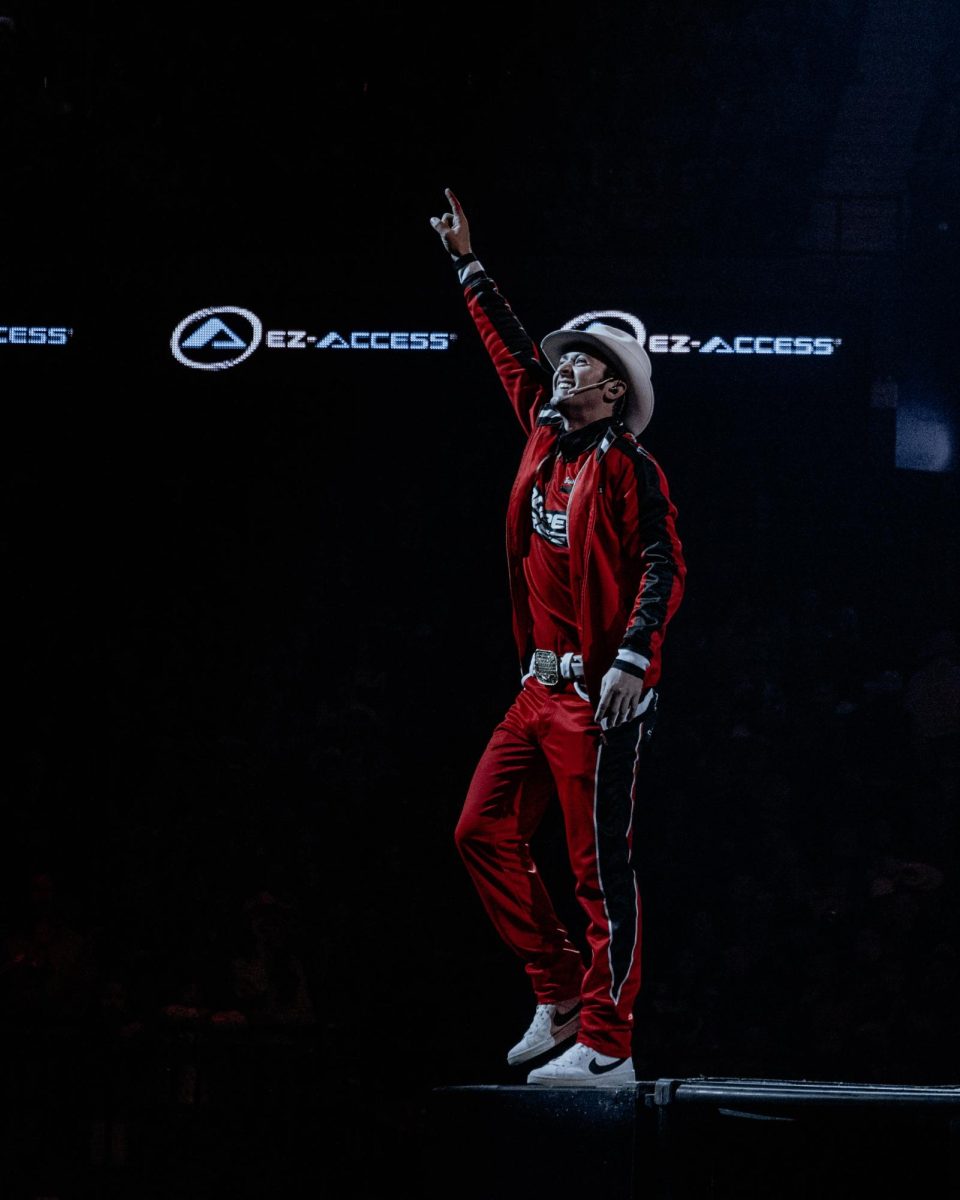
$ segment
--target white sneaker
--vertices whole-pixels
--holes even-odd
[[[508,1064],[515,1065],[525,1062],[561,1045],[573,1038],[580,1028],[580,1000],[570,1000],[559,1004],[538,1004],[532,1023],[519,1042],[509,1050],[507,1057]]]
[[[616,1058],[602,1054],[577,1041],[573,1046],[541,1067],[530,1072],[527,1079],[528,1084],[552,1086],[606,1087],[616,1087],[636,1084],[636,1079],[632,1058]]]

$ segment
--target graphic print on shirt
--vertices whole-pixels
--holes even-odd
[[[547,510],[543,494],[538,484],[534,484],[531,496],[531,514],[533,531],[552,545],[567,548],[567,515],[565,511],[553,511]]]

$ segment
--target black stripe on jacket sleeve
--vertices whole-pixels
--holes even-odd
[[[552,386],[552,370],[540,360],[536,346],[493,280],[486,272],[477,272],[469,276],[464,286],[468,298],[473,294],[486,320],[488,330],[481,330],[485,343],[490,333],[520,366],[532,376],[535,383],[550,390]]]
[[[676,509],[669,497],[665,477],[656,462],[640,448],[632,456],[636,476],[638,513],[638,530],[643,571],[637,596],[627,629],[621,642],[622,646],[653,660],[657,657],[665,628],[680,602],[683,591],[686,568],[675,525]]]

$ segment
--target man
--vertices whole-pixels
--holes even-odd
[[[456,831],[458,849],[495,929],[524,963],[538,1003],[531,1026],[506,1057],[515,1066],[567,1048],[528,1074],[527,1083],[556,1086],[615,1086],[636,1083],[632,1057],[633,1010],[640,983],[641,910],[631,843],[637,763],[655,708],[663,632],[681,600],[685,568],[666,482],[660,467],[636,440],[653,413],[650,360],[634,333],[595,321],[582,330],[563,328],[543,338],[542,350],[549,367],[472,251],[469,226],[460,203],[448,188],[450,211],[430,220],[456,266],[472,317],[528,439],[508,505],[507,545],[514,632],[523,673],[520,693],[495,731],[475,771]],[[532,859],[529,844],[554,790],[561,806],[577,898],[585,913],[590,960],[587,968],[556,913]]]

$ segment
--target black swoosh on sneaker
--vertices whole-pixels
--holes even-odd
[[[582,1006],[582,1002],[578,1002],[575,1006],[563,1014],[555,1011],[552,1022],[554,1028],[559,1028],[569,1023],[572,1019],[578,1015]]]
[[[591,1074],[600,1075],[607,1073],[615,1069],[627,1061],[625,1057],[614,1061],[608,1064],[600,1064],[598,1060],[595,1058],[589,1062],[588,1068]]]

